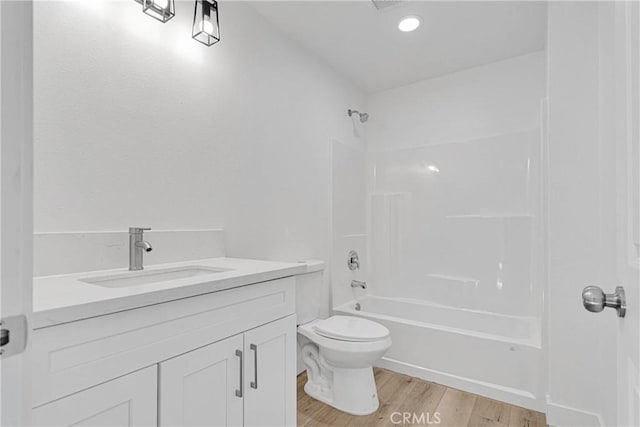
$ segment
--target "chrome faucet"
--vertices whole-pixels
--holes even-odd
[[[150,228],[130,227],[129,230],[129,270],[134,271],[143,270],[143,253],[152,251],[152,247],[151,244],[143,239],[143,232],[146,231],[151,230]]]
[[[351,282],[351,287],[354,288],[358,288],[366,289],[367,287],[366,282],[363,281],[353,280]]]

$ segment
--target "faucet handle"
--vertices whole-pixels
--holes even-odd
[[[349,270],[353,271],[360,268],[360,264],[358,255],[356,251],[355,250],[351,250],[348,254],[347,267],[348,265]]]
[[[129,233],[132,234],[136,234],[151,230],[151,228],[143,227],[129,227]]]

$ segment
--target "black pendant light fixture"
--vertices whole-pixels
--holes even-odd
[[[164,23],[172,19],[175,15],[175,7],[174,0],[136,0],[137,2],[142,4],[143,12],[157,20]]]
[[[192,29],[192,38],[207,46],[211,46],[220,41],[220,36],[218,12],[218,2],[215,0],[195,0],[195,5]],[[165,23],[175,16],[175,0],[134,0],[138,3],[142,5],[143,12],[161,22]]]
[[[192,37],[196,40],[208,46],[210,46],[220,41],[220,37],[218,13],[218,4],[216,0],[196,0],[195,5],[194,16],[192,30]]]

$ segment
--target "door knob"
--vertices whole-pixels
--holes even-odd
[[[583,303],[586,310],[593,312],[601,312],[606,307],[616,308],[618,317],[625,317],[626,311],[626,302],[624,290],[622,286],[616,287],[615,292],[611,294],[605,294],[601,288],[597,286],[588,286],[583,289],[582,295]]]
[[[0,329],[0,347],[2,347],[8,344],[10,340],[10,331],[6,329]]]

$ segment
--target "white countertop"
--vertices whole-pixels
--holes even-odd
[[[149,271],[188,266],[199,266],[223,269],[227,271],[142,285],[112,288],[86,283],[79,280],[89,277],[126,273],[128,268],[39,277],[34,277],[33,323],[32,327],[36,329],[121,311],[251,284],[320,270],[324,268],[323,261],[313,261],[297,263],[290,263],[229,258],[213,258],[147,266],[144,271]]]

